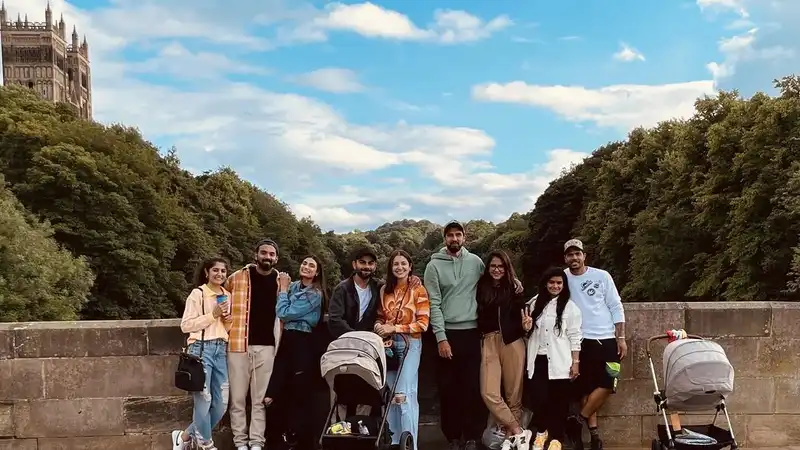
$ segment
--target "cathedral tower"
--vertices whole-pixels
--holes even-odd
[[[0,41],[2,45],[3,69],[4,85],[17,84],[29,87],[49,101],[67,103],[72,105],[78,110],[81,118],[92,119],[92,103],[91,74],[87,42],[85,36],[80,43],[77,29],[73,26],[71,39],[67,41],[66,26],[62,16],[58,22],[54,23],[49,1],[45,11],[45,22],[29,22],[27,15],[23,18],[19,15],[14,19],[8,18],[4,0],[0,8]]]

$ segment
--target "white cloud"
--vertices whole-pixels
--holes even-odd
[[[406,15],[369,2],[354,4],[346,4],[335,2],[326,5],[323,11],[311,20],[300,24],[296,28],[285,30],[284,38],[311,41],[327,40],[329,31],[344,31],[353,32],[365,37],[407,41],[429,41],[447,44],[476,41],[488,38],[493,34],[509,27],[514,24],[508,16],[502,15],[487,21],[464,11],[452,10],[437,10],[434,14],[434,21],[427,28],[420,28]]]
[[[395,186],[387,186],[381,189],[362,189],[355,193],[344,189],[334,193],[305,195],[290,206],[297,215],[311,217],[318,222],[337,231],[345,231],[407,216],[410,211],[424,212],[423,217],[442,222],[451,217],[468,218],[482,218],[495,221],[505,220],[513,211],[529,211],[546,187],[566,169],[586,158],[590,154],[566,149],[555,149],[548,152],[548,158],[546,162],[523,173],[506,174],[482,170],[448,170],[448,175],[457,179],[434,190],[424,190],[412,185],[399,189]]]
[[[696,0],[696,3],[700,9],[704,11],[708,10],[713,11],[731,11],[737,14],[742,18],[745,19],[749,17],[749,13],[745,7],[743,1],[739,0]]]
[[[479,101],[522,104],[550,109],[566,119],[575,122],[592,122],[601,127],[618,127],[626,130],[639,126],[652,126],[661,121],[673,118],[688,117],[694,113],[694,103],[697,98],[706,94],[715,95],[713,80],[703,80],[690,82],[659,85],[613,85],[595,89],[580,86],[534,85],[519,81],[504,84],[496,83],[488,83],[472,86],[472,97]]]
[[[160,49],[156,55],[140,63],[126,64],[126,71],[165,74],[180,78],[195,79],[202,79],[217,78],[226,74],[245,74],[266,75],[272,72],[268,69],[232,60],[224,54],[205,51],[193,53],[179,42],[171,42]]]
[[[745,33],[722,39],[718,42],[718,49],[723,57],[722,62],[712,62],[706,65],[715,81],[719,82],[736,74],[737,66],[747,61],[765,61],[787,59],[792,59],[796,53],[795,49],[780,45],[756,45],[759,38],[760,29],[752,28]]]
[[[319,69],[300,75],[290,77],[290,80],[298,84],[309,86],[319,90],[334,93],[355,93],[364,91],[366,88],[359,80],[358,76],[354,71],[347,69],[330,67]]]
[[[645,57],[642,53],[623,42],[619,45],[621,46],[620,50],[613,55],[613,59],[624,62],[641,61],[645,61]]]

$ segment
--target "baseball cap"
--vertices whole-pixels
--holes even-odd
[[[457,228],[459,229],[463,232],[461,233],[465,232],[465,231],[464,227],[460,221],[455,220],[451,220],[444,226],[443,230],[443,234],[445,234],[452,228]]]
[[[576,239],[569,239],[564,245],[564,252],[566,253],[568,249],[572,248],[576,248],[583,252],[584,248],[583,244],[580,240]]]
[[[368,247],[362,247],[354,252],[352,257],[352,261],[356,261],[366,256],[371,256],[374,260],[378,259],[376,254],[373,250]]]
[[[255,251],[258,252],[261,247],[265,245],[269,245],[273,247],[275,249],[276,253],[279,253],[279,247],[275,241],[271,239],[267,238],[263,239],[261,239],[255,246]]]

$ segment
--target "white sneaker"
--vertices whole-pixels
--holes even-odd
[[[249,450],[249,447],[246,445],[242,445],[237,447],[237,450]]]
[[[258,445],[253,445],[255,446],[250,447],[250,450],[262,450],[262,446]]]
[[[172,450],[186,450],[188,446],[188,442],[184,441],[182,438],[183,430],[175,430],[171,432],[172,440],[172,446],[173,444]]]
[[[523,430],[520,434],[513,436],[514,443],[516,450],[529,450],[531,442],[532,435],[532,431],[528,430]],[[542,450],[538,449],[534,446],[534,450]]]
[[[507,438],[502,442],[500,450],[511,450],[513,446],[511,439]]]

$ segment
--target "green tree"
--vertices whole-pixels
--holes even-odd
[[[0,176],[0,263],[0,321],[33,321],[74,320],[78,318],[78,313],[86,302],[95,277],[84,258],[73,256],[59,245],[53,237],[53,231],[49,224],[40,221],[27,211],[5,186],[5,181]]]

